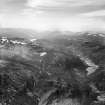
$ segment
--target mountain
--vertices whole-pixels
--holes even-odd
[[[16,28],[0,28],[0,36],[9,37],[16,37],[23,38],[27,39],[25,38],[29,39],[35,37],[39,37],[37,36],[38,34],[39,33],[35,31],[30,29],[26,29]]]
[[[105,85],[105,68],[104,64],[105,60],[105,40],[104,33],[93,33],[89,32],[81,33],[73,33],[65,32],[65,34],[61,32],[49,32],[40,34],[45,36],[38,38],[33,34],[29,33],[29,30],[17,30],[9,29],[5,29],[0,31],[1,32],[0,37],[0,104],[15,105],[55,105],[53,104],[62,105],[72,104],[75,105],[104,105],[105,101],[104,99]]]

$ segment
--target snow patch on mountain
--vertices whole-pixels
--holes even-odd
[[[44,52],[40,53],[40,55],[41,57],[46,55],[47,53],[48,52]]]
[[[20,44],[24,45],[28,43],[17,41],[16,39],[15,41],[11,40],[12,43],[15,44]]]
[[[29,41],[33,42],[38,40],[37,39],[32,39]]]

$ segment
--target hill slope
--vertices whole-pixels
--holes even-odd
[[[4,36],[5,33],[1,35],[0,40],[0,96],[0,103],[10,105],[52,105],[56,103],[57,105],[62,104],[62,105],[66,103],[75,105],[100,105],[104,104],[104,97],[105,87],[104,83],[105,75],[104,63],[105,59],[104,55],[105,51],[105,41],[104,34],[97,33],[93,34],[89,33],[82,33],[76,36],[70,36],[54,37],[52,40],[48,38],[38,39],[15,37]],[[64,100],[63,102],[61,101]]]

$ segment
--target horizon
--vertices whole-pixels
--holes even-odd
[[[92,30],[78,31],[74,31],[76,32],[69,30],[59,30],[55,29],[51,30],[40,30],[29,28],[13,27],[0,27],[0,32],[3,32],[4,29],[4,32],[8,31],[6,32],[10,31],[12,32],[12,31],[16,32],[14,31],[21,32],[28,32],[32,33],[41,34],[42,35],[43,34],[57,33],[61,33],[61,35],[69,35],[82,34],[87,33],[96,34],[94,33],[98,34],[97,33],[105,34],[105,33],[104,29],[103,31],[96,30]],[[40,36],[40,35],[39,35],[39,36]]]

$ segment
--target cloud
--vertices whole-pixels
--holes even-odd
[[[62,3],[55,1],[57,0],[29,0],[27,4],[28,6],[33,7],[43,6],[52,7],[50,6],[54,7],[52,6],[58,6]]]
[[[36,12],[36,11],[41,12],[62,14],[77,14],[82,13],[93,12],[99,10],[105,9],[105,1],[103,0],[0,0],[0,12],[9,13],[15,14],[21,12],[27,11],[29,14],[29,11],[30,9]]]
[[[1,11],[0,12],[7,13],[11,13],[11,12],[15,13],[18,12],[23,9],[27,7],[26,6],[27,0],[0,0],[0,9]]]
[[[95,11],[86,13],[83,13],[79,15],[80,17],[85,18],[91,19],[94,23],[101,23],[101,24],[97,26],[103,26],[105,23],[105,10],[99,10]],[[104,26],[104,28],[105,28],[105,27]]]
[[[101,29],[105,28],[105,21],[104,23],[105,17],[105,0],[0,0],[0,15],[3,14],[3,18],[0,17],[0,23],[5,27],[15,27],[26,28],[30,28],[40,30],[59,29],[64,30],[68,30],[77,31],[89,29]]]
[[[95,11],[103,9],[105,9],[105,1],[101,0],[93,0],[95,1],[91,0],[28,0],[27,5],[28,6],[31,8],[35,9],[35,7],[38,11],[38,9],[42,11],[52,12],[56,12],[65,13],[63,12],[68,13],[73,13],[71,14],[75,13],[73,14],[79,13],[83,13],[88,12]]]
[[[100,10],[96,11],[87,13],[81,14],[81,16],[90,17],[91,17],[104,16],[105,16],[105,10]]]
[[[75,6],[73,7],[78,6],[82,6],[93,5],[91,6],[98,5],[103,5],[104,2],[105,4],[105,1],[101,0],[93,0],[95,1],[91,0],[28,0],[28,5],[32,7],[43,6],[48,6],[46,7],[55,6],[73,6],[71,7]]]

